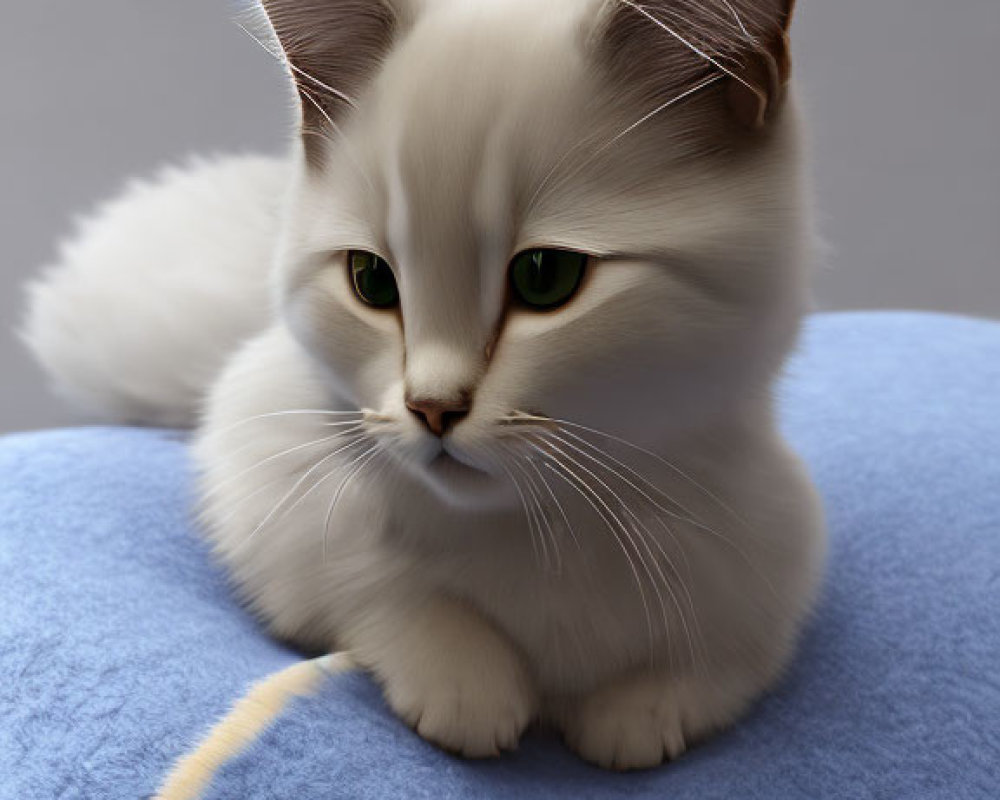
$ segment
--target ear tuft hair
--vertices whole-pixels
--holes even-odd
[[[286,57],[300,96],[305,131],[323,128],[326,122],[339,120],[355,102],[355,98],[373,78],[397,31],[399,16],[386,0],[260,0],[263,10]]]
[[[788,32],[795,0],[607,0],[602,8],[599,30],[605,54],[613,72],[632,90],[661,101],[666,93],[680,94],[715,75],[727,83],[725,95],[729,111],[737,123],[746,128],[761,128],[781,108],[790,74],[790,55]]]

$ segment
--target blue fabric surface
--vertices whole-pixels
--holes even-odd
[[[328,678],[318,696],[298,699],[260,739],[216,774],[207,798],[352,798],[699,798],[1000,798],[1000,323],[918,314],[845,314],[814,317],[782,391],[785,429],[812,469],[828,504],[832,557],[824,595],[791,674],[743,724],[671,765],[648,773],[614,776],[584,765],[551,738],[531,735],[518,753],[496,762],[470,764],[449,757],[422,742],[391,716],[371,682],[356,673]],[[122,429],[89,429],[7,437],[0,448],[0,798],[138,798],[152,796],[166,771],[254,681],[301,659],[268,639],[234,602],[189,523],[189,472],[183,440],[174,434]]]

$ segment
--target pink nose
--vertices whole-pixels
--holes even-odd
[[[407,398],[406,404],[408,409],[434,434],[441,437],[452,427],[468,415],[472,403],[465,397],[456,401],[445,401],[434,399],[413,399]]]

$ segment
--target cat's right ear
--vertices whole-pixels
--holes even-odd
[[[338,121],[355,103],[355,98],[373,78],[406,17],[397,0],[261,0],[261,6],[285,55],[301,100],[304,125],[322,128],[327,119]]]

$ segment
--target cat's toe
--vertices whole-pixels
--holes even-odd
[[[536,702],[528,682],[519,673],[493,674],[486,681],[483,674],[450,674],[446,673],[425,681],[411,681],[387,687],[388,698],[395,711],[423,738],[449,751],[471,758],[494,758],[504,751],[516,749],[522,733],[535,716]]]
[[[586,760],[607,769],[632,770],[653,768],[684,753],[687,746],[681,712],[662,688],[626,686],[607,688],[582,699],[568,719],[564,731],[567,744]]]
[[[414,728],[421,737],[438,745],[444,749],[469,758],[488,758],[500,756],[501,752],[516,749],[523,731],[530,720],[530,711],[525,707],[492,707],[488,704],[470,702],[468,698],[454,697],[447,701],[435,700],[425,707]]]

